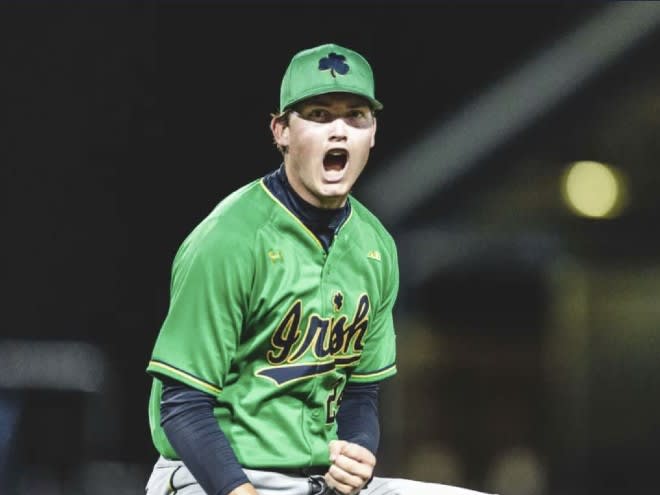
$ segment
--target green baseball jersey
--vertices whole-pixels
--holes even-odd
[[[149,419],[154,446],[165,458],[178,458],[160,425],[161,374],[216,397],[215,417],[244,468],[293,468],[328,464],[328,442],[338,437],[335,419],[343,389],[348,382],[364,383],[379,381],[395,374],[395,336],[392,313],[399,282],[397,255],[393,239],[371,212],[351,197],[351,213],[337,233],[328,253],[315,236],[268,191],[262,179],[252,182],[225,198],[191,233],[180,246],[173,263],[169,311],[159,333],[147,371],[154,376],[149,405]]]

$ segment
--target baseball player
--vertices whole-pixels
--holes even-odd
[[[379,434],[378,411],[378,383],[396,374],[395,335],[392,316],[399,280],[395,242],[378,220],[349,193],[365,166],[376,138],[376,111],[383,107],[375,97],[372,69],[362,55],[333,43],[298,52],[291,60],[281,83],[280,112],[272,117],[271,130],[284,162],[278,169],[228,195],[184,240],[173,261],[169,310],[156,341],[147,371],[154,377],[148,409],[153,444],[160,455],[147,485],[147,494],[271,495],[352,494],[464,495],[477,493],[444,485],[374,477]]]

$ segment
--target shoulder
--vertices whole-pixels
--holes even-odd
[[[267,221],[272,212],[272,202],[268,197],[261,184],[261,178],[251,182],[233,192],[221,200],[207,216],[199,223],[195,227],[184,240],[179,248],[176,258],[180,258],[189,253],[217,256],[231,252],[233,257],[240,258],[249,253],[253,240],[257,233]]]
[[[396,256],[396,244],[392,235],[382,223],[375,214],[372,213],[367,207],[354,197],[350,197],[353,218],[351,220],[356,222],[359,228],[359,232],[366,237],[368,241],[376,240],[381,248],[386,248],[388,252]]]
[[[251,227],[255,224],[262,221],[271,214],[272,208],[272,201],[269,197],[264,187],[261,179],[257,179],[236,190],[221,200],[205,219],[200,223],[199,227],[214,227],[218,225],[223,226],[230,225],[238,227],[242,226]]]

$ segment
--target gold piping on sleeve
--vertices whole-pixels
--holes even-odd
[[[187,380],[192,382],[215,394],[221,393],[222,389],[201,380],[178,369],[160,362],[151,360],[148,365],[153,368],[159,368],[163,370],[167,371]]]
[[[381,370],[371,373],[366,373],[362,374],[354,373],[352,374],[352,378],[358,378],[358,379],[379,377],[396,371],[396,365],[394,364]]]

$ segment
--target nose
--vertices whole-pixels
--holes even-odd
[[[347,139],[347,128],[348,126],[342,117],[338,116],[331,122],[330,140],[335,141],[341,141]]]

